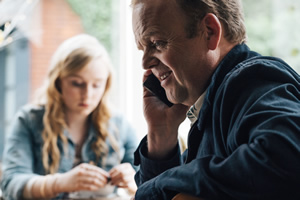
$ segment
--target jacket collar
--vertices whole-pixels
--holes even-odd
[[[256,56],[259,56],[259,54],[250,50],[248,46],[245,44],[240,44],[232,48],[230,52],[225,56],[221,62],[220,62],[211,78],[210,84],[207,88],[207,92],[201,109],[198,118],[197,126],[199,130],[201,130],[205,121],[206,115],[209,113],[217,91],[221,85],[226,75],[238,65],[243,61]]]

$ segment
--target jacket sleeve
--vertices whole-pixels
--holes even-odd
[[[189,194],[207,199],[234,199],[255,200],[300,199],[300,193],[300,90],[299,76],[294,79],[287,73],[273,67],[265,68],[258,64],[255,69],[247,70],[239,70],[230,76],[225,85],[217,92],[211,114],[211,128],[204,134],[213,134],[215,140],[209,145],[216,153],[198,156],[190,162],[177,167],[173,167],[139,186],[136,196],[136,200],[145,199],[170,199],[175,191]],[[143,169],[149,166],[141,166],[141,172],[150,173]]]
[[[135,158],[134,165],[140,165],[140,169],[135,176],[135,180],[139,188],[135,196],[135,200],[142,199],[163,199],[157,193],[157,189],[158,189],[155,185],[155,181],[161,177],[165,171],[169,171],[172,168],[178,166],[182,163],[180,148],[178,144],[174,151],[174,155],[168,160],[162,161],[158,161],[150,160],[147,156],[147,135],[142,140],[139,146],[135,152]],[[171,199],[177,192],[170,192],[169,190],[168,194],[164,194],[168,196],[167,199]]]
[[[135,156],[134,164],[136,165],[140,165],[140,169],[137,173],[135,177],[136,182],[138,186],[151,179],[155,177],[165,171],[175,166],[177,166],[181,164],[181,160],[179,144],[176,148],[176,151],[173,157],[168,160],[164,161],[158,161],[150,160],[147,156],[147,136],[145,136],[142,140],[139,146],[135,152],[134,154]]]
[[[28,124],[26,121],[26,118],[23,112],[19,112],[19,113],[12,123],[12,128],[10,132],[6,136],[5,146],[3,154],[2,167],[2,175],[1,188],[3,193],[4,199],[22,199],[23,190],[28,180],[33,177],[36,176],[33,172],[33,163],[32,142],[31,135]]]

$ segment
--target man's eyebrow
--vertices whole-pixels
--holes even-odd
[[[142,40],[139,45],[145,45],[145,43],[147,43],[150,39],[152,36],[157,36],[161,35],[161,32],[158,30],[157,30],[151,29],[153,30],[146,31],[143,36],[142,39]]]
[[[136,42],[137,44],[137,48],[140,50],[144,49],[143,48],[143,46],[147,46],[149,42],[151,36],[157,35],[161,35],[162,34],[161,31],[160,32],[158,28],[152,28],[147,30],[146,30],[140,35],[144,35],[141,38],[141,40]]]
[[[161,30],[160,32],[158,28],[151,28],[149,31],[148,29],[144,35],[145,35],[145,38],[148,38],[154,35],[161,35]]]

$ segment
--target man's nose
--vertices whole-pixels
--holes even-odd
[[[151,51],[152,50],[148,50],[144,51],[143,59],[141,60],[143,60],[142,65],[143,65],[143,69],[147,70],[152,68],[158,65],[159,64],[159,60],[155,57]]]

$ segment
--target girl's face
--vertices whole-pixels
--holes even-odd
[[[62,98],[66,108],[67,114],[78,114],[82,115],[87,116],[97,107],[103,96],[109,74],[109,70],[106,64],[99,58],[93,60],[89,63],[81,70],[78,72],[65,77],[61,79],[61,88]]]

